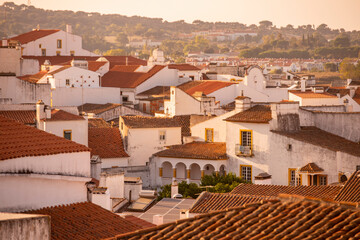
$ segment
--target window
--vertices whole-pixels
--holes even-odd
[[[66,86],[70,86],[70,79],[66,79]]]
[[[72,131],[70,130],[64,130],[63,133],[64,138],[70,140],[72,140]]]
[[[146,112],[146,103],[143,103],[143,112]]]
[[[193,81],[195,77],[193,76],[189,76],[189,78]]]
[[[60,56],[61,54],[61,52],[60,51],[56,51],[56,56]]]
[[[240,165],[240,177],[245,180],[251,182],[252,178],[252,166],[250,165]]]
[[[75,56],[75,51],[70,51],[70,56]]]
[[[128,100],[128,96],[123,96],[122,99],[123,102],[127,102]]]
[[[252,130],[240,130],[240,145],[243,146],[249,146],[251,150],[252,148]]]
[[[41,49],[42,48],[42,44],[39,44],[39,48]]]
[[[360,165],[357,165],[356,167],[356,171],[360,171]]]
[[[214,132],[213,128],[206,128],[205,131],[205,141],[208,142],[213,142],[214,140]]]
[[[166,131],[164,130],[160,130],[159,133],[159,138],[160,142],[162,142],[166,141]]]
[[[302,185],[302,176],[300,173],[297,177],[296,174],[296,169],[294,168],[289,168],[288,173],[288,185],[293,186],[295,186],[295,182],[297,187],[298,186]]]
[[[319,175],[319,185],[327,185],[327,176],[325,175]]]
[[[46,49],[41,49],[41,54],[42,56],[46,56]]]
[[[57,41],[57,48],[62,48],[62,41],[63,40],[59,39]]]

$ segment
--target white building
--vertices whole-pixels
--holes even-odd
[[[177,69],[179,78],[187,78],[193,81],[196,80],[201,80],[202,72],[201,74],[201,69],[200,69],[195,66],[188,64],[169,64],[168,67],[170,69]]]
[[[72,34],[71,26],[67,25],[66,31],[55,29],[50,30],[38,29],[13,37],[9,38],[7,44],[15,46],[15,45],[20,44],[22,49],[22,55],[27,56],[93,56],[98,56],[93,53],[82,48],[82,37]]]
[[[0,117],[0,127],[2,133],[0,137],[1,144],[0,151],[0,190],[3,193],[0,198],[0,210],[7,212],[23,211],[33,209],[38,209],[43,207],[87,201],[87,188],[85,183],[91,180],[90,175],[90,149],[85,146],[22,124],[6,118]]]
[[[165,149],[165,147],[170,145],[181,144],[181,125],[176,119],[170,118],[145,117],[141,116],[121,116],[119,121],[121,136],[122,136],[125,149],[129,156],[129,166],[141,166],[145,165],[149,162],[149,158],[155,153],[161,150]]]

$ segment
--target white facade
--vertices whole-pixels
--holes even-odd
[[[101,159],[102,163],[101,164],[101,168],[105,168],[120,167],[125,167],[129,165],[129,159],[128,157],[125,157],[121,158],[103,158]]]
[[[290,101],[299,102],[299,105],[302,106],[314,106],[333,105],[341,105],[344,103],[341,103],[339,98],[335,97],[327,98],[315,98],[317,97],[311,98],[306,98],[298,96],[297,95],[290,92],[289,93],[289,99]]]

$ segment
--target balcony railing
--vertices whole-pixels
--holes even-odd
[[[238,144],[236,144],[235,147],[235,153],[237,156],[241,156],[248,157],[253,156],[253,153],[252,146],[245,146]]]

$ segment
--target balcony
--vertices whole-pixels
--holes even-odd
[[[236,144],[235,147],[235,152],[236,156],[249,157],[253,156],[253,150],[252,146],[245,146],[238,144]]]

